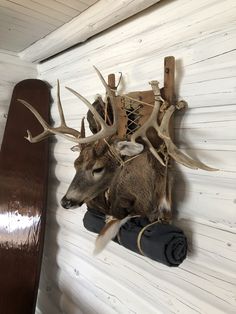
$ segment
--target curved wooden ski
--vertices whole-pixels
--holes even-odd
[[[37,295],[43,246],[46,212],[46,202],[48,167],[48,141],[44,141],[35,145],[30,144],[24,137],[26,134],[26,129],[30,129],[36,134],[41,131],[40,127],[33,115],[20,103],[16,100],[19,98],[23,99],[33,104],[47,122],[49,118],[50,90],[48,86],[45,82],[33,79],[21,81],[15,86],[12,97],[0,155],[0,314],[12,314],[21,313],[27,314],[34,313]]]

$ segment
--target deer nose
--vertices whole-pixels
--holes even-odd
[[[66,209],[72,208],[72,207],[76,206],[77,203],[75,203],[77,202],[71,199],[68,199],[65,195],[61,200],[61,206]]]

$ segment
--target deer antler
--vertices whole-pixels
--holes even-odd
[[[172,105],[166,110],[166,111],[163,118],[161,122],[161,124],[158,130],[158,134],[164,141],[167,148],[168,154],[177,162],[187,167],[194,169],[200,169],[208,171],[216,171],[219,169],[213,168],[212,168],[199,161],[193,159],[181,152],[172,141],[170,137],[169,130],[169,125],[170,119],[173,113],[176,109],[176,107]],[[187,105],[184,101],[178,103],[177,109],[180,109]]]
[[[60,98],[60,88],[59,81],[57,81],[57,95],[58,109],[61,123],[59,127],[51,127],[42,117],[33,106],[26,101],[21,99],[17,100],[28,108],[34,115],[45,130],[34,138],[29,130],[27,130],[27,137],[25,137],[29,142],[34,143],[41,141],[51,135],[59,135],[73,142],[80,144],[90,143],[99,139],[107,137],[116,133],[118,124],[117,119],[117,111],[115,105],[114,95],[102,76],[100,72],[94,67],[106,89],[107,94],[110,100],[113,112],[113,124],[108,126],[90,102],[81,95],[69,87],[65,87],[74,94],[86,104],[93,114],[98,123],[101,125],[101,130],[97,133],[91,136],[85,137],[81,137],[81,133],[74,129],[67,126],[65,120]]]
[[[154,106],[152,113],[149,118],[144,125],[139,128],[131,137],[131,141],[135,142],[137,138],[141,136],[148,146],[151,153],[159,160],[161,164],[165,166],[163,161],[151,143],[148,139],[146,134],[148,129],[151,127],[155,129],[160,137],[164,142],[167,149],[168,154],[179,163],[187,167],[194,169],[201,169],[209,171],[215,171],[219,169],[212,168],[199,161],[194,160],[180,151],[172,141],[169,132],[169,125],[170,119],[173,113],[176,109],[176,107],[172,105],[167,109],[162,119],[160,127],[158,124],[157,119],[161,104],[165,101],[163,99],[161,96],[158,81],[151,81],[150,84],[152,87],[154,93],[154,97],[155,101]],[[187,104],[183,101],[178,103],[177,108],[180,109],[184,107]]]
[[[59,135],[71,141],[76,142],[80,136],[80,132],[74,129],[69,127],[66,125],[63,111],[60,98],[60,89],[59,80],[57,80],[57,101],[59,114],[61,123],[59,127],[51,127],[42,117],[32,105],[30,105],[27,101],[20,99],[16,99],[28,108],[34,115],[42,126],[44,130],[43,132],[38,135],[34,137],[33,137],[31,133],[28,129],[27,131],[27,136],[25,137],[29,142],[34,143],[42,141],[50,135]]]
[[[157,119],[161,105],[164,101],[161,96],[160,94],[159,83],[158,81],[151,81],[150,84],[153,90],[154,94],[154,98],[155,102],[154,103],[154,107],[152,112],[146,123],[141,126],[136,132],[131,135],[131,142],[135,142],[138,137],[141,137],[146,143],[147,144],[150,151],[158,160],[164,167],[165,165],[162,159],[159,155],[158,153],[152,145],[148,138],[146,134],[148,129],[151,127],[155,128],[158,133],[159,127],[157,121]]]
[[[100,124],[101,128],[99,132],[85,138],[81,138],[77,141],[80,143],[87,143],[95,141],[112,135],[116,133],[118,124],[118,117],[116,108],[115,103],[115,97],[112,91],[97,68],[94,65],[94,68],[106,90],[106,91],[111,103],[113,114],[113,123],[112,125],[108,125],[105,121],[98,113],[96,110],[89,101],[80,94],[74,90],[68,87],[65,87],[76,96],[87,105],[87,106],[93,114],[98,123]]]

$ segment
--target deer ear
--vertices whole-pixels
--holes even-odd
[[[115,146],[117,151],[123,156],[134,156],[139,154],[143,151],[144,147],[142,144],[134,142],[126,141],[119,141]]]

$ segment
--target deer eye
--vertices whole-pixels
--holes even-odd
[[[104,167],[100,167],[93,169],[92,173],[93,175],[96,174],[100,174],[104,169]]]

